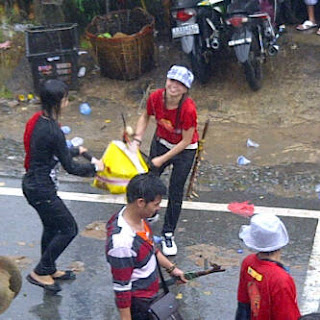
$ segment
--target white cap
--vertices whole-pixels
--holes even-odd
[[[167,78],[170,79],[172,79],[180,82],[188,88],[190,89],[193,81],[194,80],[194,76],[192,72],[185,67],[176,65],[173,65],[170,69],[167,74]]]
[[[246,246],[257,251],[262,252],[269,252],[277,250],[287,245],[289,241],[289,237],[286,229],[284,224],[278,217],[274,215],[261,214],[257,214],[252,217],[250,221],[250,225],[242,226],[240,231],[239,236],[244,242]]]

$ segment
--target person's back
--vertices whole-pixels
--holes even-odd
[[[258,254],[252,254],[245,258],[242,264],[240,281],[238,291],[238,301],[242,303],[250,303],[251,319],[263,320],[278,319],[298,319],[300,314],[296,304],[296,290],[294,282],[292,278],[281,263],[259,258]]]
[[[286,228],[280,219],[274,215],[256,214],[251,219],[249,226],[242,226],[239,236],[244,242],[246,246],[258,252],[257,254],[251,254],[244,259],[241,266],[240,277],[238,289],[238,306],[236,314],[236,320],[299,320],[300,314],[297,303],[297,296],[295,284],[293,279],[285,268],[281,263],[281,249],[289,243],[289,237]]]

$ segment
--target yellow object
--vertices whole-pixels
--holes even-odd
[[[19,94],[18,97],[18,101],[23,102],[26,100],[25,96],[23,94]]]
[[[109,119],[107,119],[103,122],[107,123],[111,123],[111,120]]]
[[[31,93],[30,92],[27,96],[27,99],[30,100],[34,99],[34,95]]]
[[[98,172],[96,177],[92,185],[98,188],[109,190],[112,194],[118,194],[125,193],[127,185],[132,178],[136,175],[140,173],[148,172],[148,168],[139,150],[136,152],[131,152],[128,148],[126,144],[121,141],[113,140],[109,145],[103,155],[102,160],[105,166],[104,171]]]
[[[258,281],[261,282],[263,278],[263,275],[260,274],[251,267],[249,265],[247,272],[249,275]]]

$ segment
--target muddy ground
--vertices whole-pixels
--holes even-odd
[[[222,190],[267,193],[290,197],[297,196],[316,198],[315,187],[320,181],[319,167],[320,157],[320,116],[319,101],[320,37],[315,34],[315,29],[305,33],[297,32],[292,25],[280,39],[281,49],[278,56],[270,58],[264,66],[264,84],[259,92],[252,92],[245,80],[243,71],[231,52],[226,51],[215,56],[212,66],[212,76],[208,84],[202,85],[196,81],[190,93],[197,104],[199,117],[199,130],[201,131],[206,120],[210,118],[210,126],[205,146],[205,153],[198,181],[198,190]],[[171,42],[163,39],[156,39],[156,67],[136,80],[128,81],[113,80],[99,75],[93,55],[85,55],[80,57],[80,64],[87,67],[86,77],[80,79],[79,91],[71,93],[71,104],[61,118],[61,124],[69,126],[72,130],[67,139],[77,136],[84,138],[86,147],[97,156],[101,155],[109,142],[113,139],[119,139],[123,128],[121,113],[125,115],[128,124],[134,127],[137,119],[144,107],[144,96],[148,87],[152,89],[163,86],[167,69],[174,63],[190,64],[188,59],[181,51],[179,42]],[[0,149],[0,170],[1,174],[18,175],[23,174],[23,157],[22,138],[25,122],[40,106],[36,104],[23,102],[16,104],[14,100],[2,99],[0,103]],[[7,68],[0,65],[6,75],[5,84],[16,95],[33,91],[30,66],[19,50],[22,59],[15,69],[9,73]],[[79,104],[86,101],[91,105],[92,115],[86,116],[79,114]],[[147,152],[154,127],[150,126],[141,149]],[[252,162],[245,167],[236,165],[236,160],[239,155],[244,155]],[[246,148],[246,142],[248,138],[260,144],[259,148]]]

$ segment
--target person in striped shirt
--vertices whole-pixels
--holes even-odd
[[[159,177],[151,173],[136,175],[129,183],[127,187],[127,205],[111,217],[107,224],[106,256],[111,268],[116,304],[119,310],[121,320],[144,320],[149,319],[148,314],[148,308],[151,303],[157,296],[159,288],[159,283],[157,267],[157,260],[162,267],[164,267],[169,274],[180,278],[182,282],[186,282],[183,271],[179,269],[154,246],[152,231],[146,219],[151,216],[159,209],[162,198],[166,193],[167,189]]]

